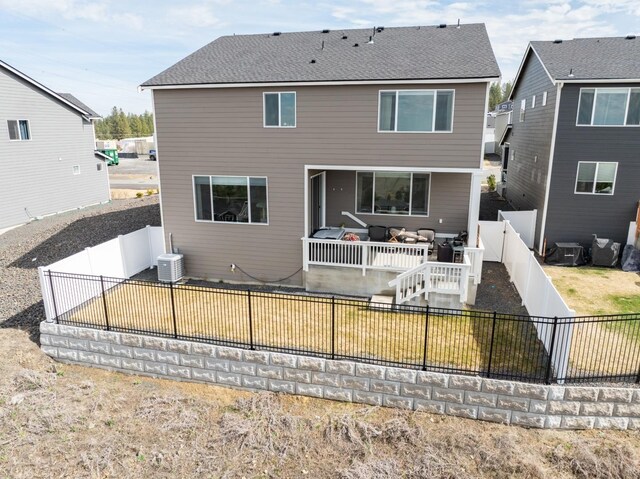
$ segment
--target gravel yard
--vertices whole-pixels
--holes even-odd
[[[0,347],[0,476],[13,478],[76,477],[158,478],[191,477],[253,478],[300,477],[343,479],[411,477],[448,478],[640,478],[640,437],[639,432],[530,430],[456,418],[266,393],[256,394],[212,386],[147,378],[58,363],[43,355],[38,348],[37,324],[44,318],[36,268],[142,226],[160,224],[156,197],[138,199],[124,200],[40,220],[0,236]]]

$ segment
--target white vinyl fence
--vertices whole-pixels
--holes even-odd
[[[519,233],[521,238],[528,248],[531,249],[534,247],[536,223],[537,215],[537,210],[520,211],[499,211],[497,221],[508,220],[516,231]]]
[[[551,359],[560,383],[566,375],[573,328],[573,324],[565,324],[567,318],[575,318],[576,312],[567,306],[550,279],[545,273],[532,252],[522,240],[509,221],[504,221],[504,241],[502,261],[522,299],[524,305],[531,316],[551,318],[559,318],[555,325],[551,322],[547,324],[536,323],[538,337],[544,345],[548,353],[553,342],[553,355]],[[555,327],[555,336],[553,333]]]
[[[81,274],[96,276],[104,276],[114,278],[129,278],[144,270],[157,265],[157,257],[165,252],[163,227],[147,227],[125,235],[121,235],[111,240],[93,247],[88,248],[78,253],[46,266],[38,268],[41,288],[47,320],[52,320],[56,313],[60,315],[101,294],[103,286],[99,282],[88,280],[83,282],[77,278],[66,280],[60,277],[53,279],[48,276],[46,272]],[[55,298],[55,312],[50,281],[55,281],[57,286],[61,282],[69,281],[68,288],[72,288],[78,293]],[[107,283],[107,289],[118,285],[110,279]],[[57,287],[56,290],[64,290]]]

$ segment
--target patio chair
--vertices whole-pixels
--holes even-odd
[[[370,225],[368,228],[368,235],[370,241],[381,242],[385,242],[387,233],[387,228],[383,226]]]
[[[426,240],[417,240],[420,242],[425,242],[428,244],[428,248],[430,253],[434,250],[435,239],[436,233],[434,229],[427,228],[417,229],[417,234],[422,237],[426,238]]]

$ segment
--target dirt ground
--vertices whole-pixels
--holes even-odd
[[[36,325],[42,314],[41,300],[36,293],[25,299],[16,294],[4,298],[0,318],[11,318],[0,327],[0,477],[17,478],[83,477],[152,478],[198,477],[233,478],[476,478],[640,478],[640,432],[531,430],[463,419],[290,396],[252,393],[205,385],[159,380],[58,363],[40,353]],[[29,266],[35,248],[23,246],[28,239],[15,232],[6,240],[0,241],[0,273],[3,281],[13,269],[15,291],[29,290],[38,272]],[[46,219],[37,232],[40,245],[56,238],[46,262],[61,253],[60,249],[85,237],[67,221],[58,224],[56,219]],[[93,222],[114,221],[114,237],[123,223],[123,213],[104,209],[107,218],[80,212],[82,231],[92,231]],[[137,216],[135,202],[125,217]],[[32,235],[34,228],[23,230],[25,235]],[[46,252],[38,253],[38,263]]]

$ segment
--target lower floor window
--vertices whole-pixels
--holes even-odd
[[[429,197],[430,173],[380,172],[357,172],[356,209],[357,213],[429,216]]]
[[[578,165],[575,193],[613,195],[618,164],[615,162],[579,162]]]
[[[267,200],[267,177],[221,176],[194,176],[194,185],[196,220],[219,222],[248,223],[255,223],[264,224],[268,223]]]

